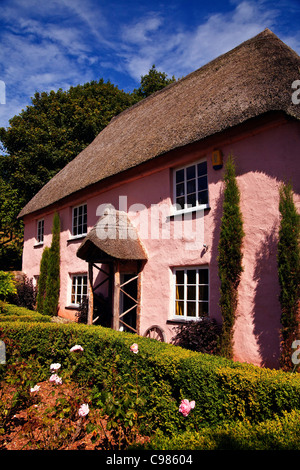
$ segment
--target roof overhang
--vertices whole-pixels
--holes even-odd
[[[138,233],[125,212],[109,209],[100,217],[98,221],[85,238],[77,251],[77,256],[82,259],[88,262],[100,262],[117,260],[148,260],[146,251],[142,243],[139,238]]]

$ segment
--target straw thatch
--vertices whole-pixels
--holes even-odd
[[[104,260],[116,259],[123,260],[147,260],[147,256],[146,251],[139,239],[137,232],[125,212],[114,210],[110,210],[101,216],[98,221],[85,238],[77,251],[77,256],[86,261],[100,262]]]
[[[99,134],[89,146],[85,149],[47,184],[39,192],[21,211],[20,216],[42,209],[89,186],[121,173],[176,148],[195,142],[225,130],[268,112],[279,111],[300,120],[300,107],[293,104],[291,98],[293,81],[299,79],[300,57],[268,29],[258,35],[185,77],[142,101],[115,117],[107,127]]]

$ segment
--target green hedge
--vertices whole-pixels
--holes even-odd
[[[166,436],[159,430],[146,446],[146,450],[300,450],[300,410],[295,410],[289,413],[284,412],[284,415],[271,420],[267,420],[261,423],[255,424],[246,421],[242,422],[227,423],[211,428],[206,427],[199,432],[193,432],[189,431],[171,436]]]
[[[52,320],[50,316],[43,315],[37,312],[28,309],[4,302],[0,302],[0,322],[14,321],[35,322],[48,322]]]
[[[80,383],[87,383],[96,390],[101,390],[116,373],[120,382],[137,381],[140,387],[145,387],[145,395],[146,403],[143,409],[145,430],[161,429],[165,434],[195,430],[208,426],[216,426],[224,422],[232,422],[248,420],[252,425],[284,414],[293,410],[300,410],[300,377],[296,374],[286,373],[239,363],[222,358],[189,351],[169,344],[159,342],[128,333],[119,332],[97,326],[74,324],[3,322],[0,326],[0,339],[10,338],[18,345],[23,359],[32,356],[37,357],[45,378],[49,377],[49,367],[52,362],[62,363],[62,371],[72,367],[73,378]],[[177,411],[182,398],[196,401],[196,407],[186,419]],[[80,344],[84,349],[77,367],[74,363],[74,357],[69,350],[74,344]],[[140,348],[138,354],[133,354],[129,348],[135,341]],[[10,353],[8,349],[7,356],[9,363]]]

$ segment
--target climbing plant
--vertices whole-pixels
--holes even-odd
[[[225,186],[224,191],[223,212],[221,221],[220,238],[218,248],[218,270],[221,283],[220,292],[220,307],[223,321],[220,342],[220,354],[231,359],[233,355],[233,329],[234,325],[238,299],[238,287],[243,269],[242,264],[242,245],[244,233],[242,215],[240,209],[240,194],[236,178],[236,173],[235,162],[233,156],[229,154],[225,167],[224,184]]]

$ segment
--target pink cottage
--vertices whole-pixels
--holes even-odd
[[[50,246],[53,215],[57,210],[61,221],[61,258],[59,316],[75,320],[75,313],[84,297],[89,297],[88,323],[99,323],[117,329],[136,332],[140,335],[155,335],[163,341],[170,342],[176,325],[209,316],[220,321],[218,268],[217,261],[223,191],[224,164],[229,154],[235,155],[245,234],[243,250],[244,270],[239,288],[239,303],[234,335],[235,360],[271,367],[278,367],[280,319],[279,291],[276,260],[279,220],[279,185],[285,181],[292,181],[296,204],[300,204],[300,127],[299,56],[282,42],[268,29],[260,34],[120,114],[96,137],[94,141],[39,191],[20,213],[25,223],[23,270],[29,278],[38,278],[43,247]]]

